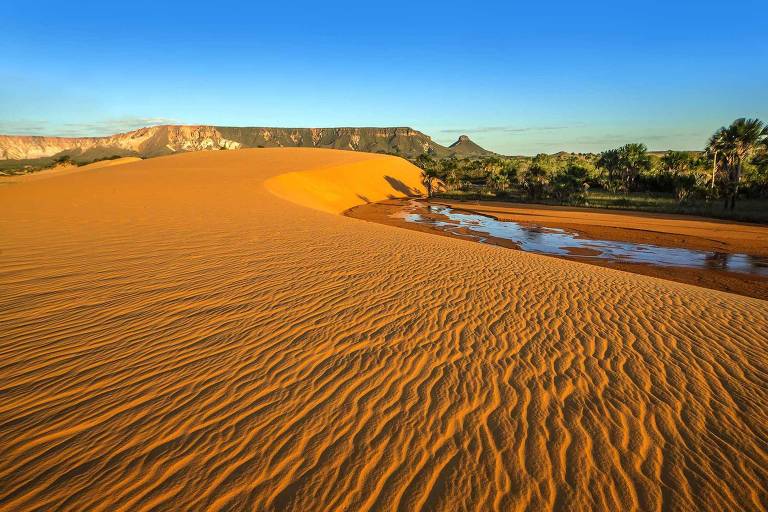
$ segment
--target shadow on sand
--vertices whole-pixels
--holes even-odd
[[[390,176],[384,176],[385,179],[393,189],[402,194],[409,197],[417,197],[422,195],[418,189],[410,187],[398,179]],[[396,196],[390,196],[390,198],[394,198]]]

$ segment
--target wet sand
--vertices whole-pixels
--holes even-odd
[[[768,256],[768,226],[684,215],[658,214],[643,212],[630,212],[592,208],[584,208],[493,202],[465,201],[438,201],[441,204],[493,217],[499,220],[509,220],[536,224],[542,226],[564,228],[578,232],[587,238],[641,243],[725,253],[743,253],[759,256]]]
[[[768,504],[768,302],[600,267],[362,221],[340,215],[348,207],[420,190],[418,169],[398,158],[350,152],[306,149],[257,149],[179,154],[0,188],[0,510],[146,511],[475,510],[763,510]]]
[[[631,215],[596,212],[584,209],[570,211],[566,208],[532,205],[508,205],[497,203],[458,202],[437,200],[434,204],[450,206],[456,210],[487,215],[500,220],[509,220],[533,225],[565,229],[585,238],[635,243],[736,254],[746,252],[756,256],[768,255],[768,226],[724,222],[715,220],[666,215],[660,216],[644,215],[634,220]],[[597,251],[587,248],[572,248],[572,256],[551,256],[703,287],[768,300],[768,277],[714,269],[705,269],[623,262],[594,257]],[[405,221],[402,212],[409,209],[414,200],[396,199],[361,205],[344,213],[349,217],[466,240],[460,230],[457,235],[429,225]],[[513,242],[504,238],[488,236],[484,243],[515,249],[520,248]],[[431,214],[420,208],[420,214],[430,218]]]

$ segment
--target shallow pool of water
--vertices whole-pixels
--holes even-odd
[[[550,255],[604,259],[619,262],[718,270],[768,276],[768,258],[761,258],[744,254],[733,254],[657,246],[657,245],[590,239],[579,237],[575,234],[562,229],[523,224],[512,221],[501,221],[483,215],[457,212],[446,206],[428,206],[430,212],[446,219],[438,220],[424,216],[418,213],[408,213],[405,221],[430,225],[439,229],[482,242],[486,242],[489,236],[509,240],[518,245],[521,250]],[[577,251],[588,251],[590,255],[578,255]]]

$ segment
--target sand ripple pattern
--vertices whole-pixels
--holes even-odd
[[[303,208],[273,196],[261,185],[267,176],[366,155],[290,150],[259,150],[181,155],[4,188],[0,197],[0,511],[227,510],[764,510],[768,505],[768,302],[535,255],[373,224]]]

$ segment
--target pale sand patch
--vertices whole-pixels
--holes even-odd
[[[326,150],[260,149],[182,154],[0,188],[0,510],[584,510],[761,510],[768,504],[768,302],[582,264],[329,215],[361,196],[397,195],[380,187],[383,170],[414,189],[413,170],[395,158]],[[292,172],[307,173],[298,181],[327,179],[318,198],[304,188],[293,200],[326,210],[320,211],[277,197],[264,186],[265,180]],[[346,168],[373,159],[355,170],[368,175],[351,186]]]

